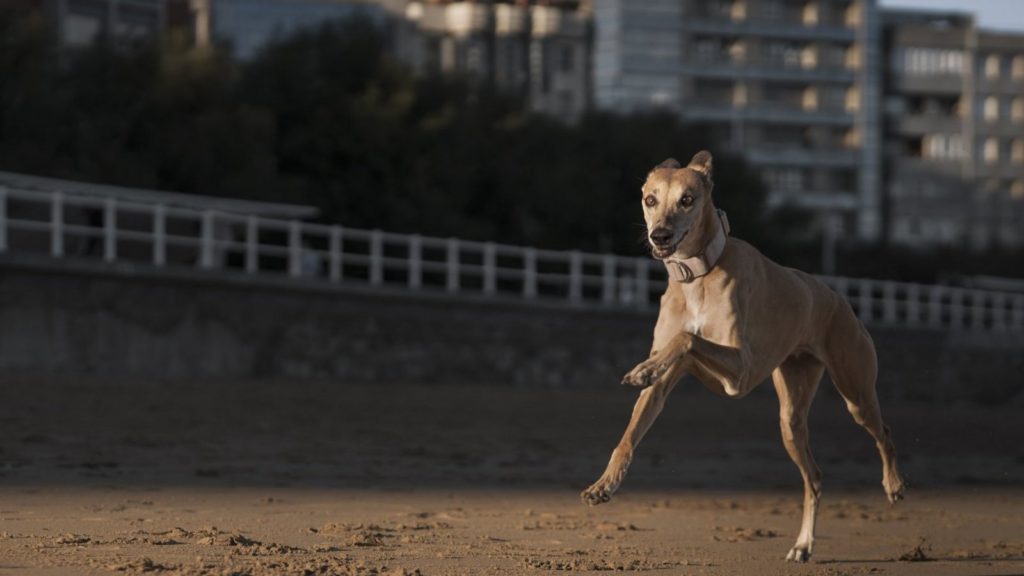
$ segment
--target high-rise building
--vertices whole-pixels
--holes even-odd
[[[595,28],[594,100],[597,107],[624,112],[667,108],[687,120],[707,126],[712,142],[741,153],[757,168],[769,188],[770,204],[792,203],[816,211],[863,240],[876,240],[882,233],[878,146],[879,141],[878,11],[873,0],[595,0]]]
[[[58,38],[63,46],[73,48],[89,45],[102,33],[116,39],[127,40],[156,36],[164,32],[183,12],[187,12],[187,0],[47,0],[47,5],[53,11]]]
[[[994,244],[1024,246],[1024,34],[994,33],[977,27],[972,16],[966,13],[885,11],[883,48],[887,56],[884,111],[885,141],[884,181],[887,194],[886,223],[890,242],[914,246],[941,244],[967,245],[981,250]]]
[[[493,83],[498,89],[524,97],[532,109],[571,122],[589,107],[591,17],[588,3],[580,0],[518,0],[477,2],[464,0],[191,0],[208,9],[213,41],[229,45],[237,58],[248,59],[273,39],[330,21],[359,14],[387,28],[393,51],[417,73],[458,75],[477,82]]]
[[[410,25],[398,37],[400,55],[419,72],[454,74],[493,84],[504,91],[524,96],[532,109],[568,121],[575,119],[589,107],[591,60],[591,17],[588,3],[575,0],[531,0],[483,2],[436,0],[428,2],[391,0],[386,4],[401,13]]]

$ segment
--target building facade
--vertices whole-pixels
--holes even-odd
[[[874,0],[651,0],[643,2],[624,0],[595,0],[595,102],[598,107],[621,112],[663,109],[674,111],[684,119],[706,126],[714,142],[742,153],[759,171],[769,188],[769,202],[774,205],[790,203],[819,212],[827,222],[865,240],[877,240],[882,235],[879,153],[880,140],[879,105],[878,11]]]
[[[884,49],[887,55],[884,114],[885,136],[884,184],[887,192],[886,220],[889,241],[911,246],[964,245],[981,250],[995,245],[1024,246],[1024,115],[1024,35],[988,32],[977,27],[971,14],[957,13],[888,11],[884,18]]]
[[[397,38],[399,54],[419,72],[459,75],[475,81],[491,83],[502,91],[523,96],[533,110],[570,122],[576,119],[589,107],[590,93],[592,19],[589,3],[576,0],[501,0],[485,2],[438,0],[423,2],[390,0],[385,3],[406,22]]]
[[[46,5],[53,12],[57,36],[63,47],[76,48],[90,45],[102,34],[121,40],[151,37],[160,34],[188,12],[187,0],[47,0]]]

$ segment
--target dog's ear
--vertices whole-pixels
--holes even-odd
[[[710,180],[712,176],[712,154],[706,150],[702,150],[694,155],[688,167],[702,174]]]
[[[665,169],[677,169],[681,168],[681,164],[677,160],[673,158],[668,158],[659,164],[652,170]]]

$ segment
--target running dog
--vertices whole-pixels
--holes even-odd
[[[661,300],[650,356],[625,375],[622,384],[642,389],[625,432],[600,479],[580,494],[585,503],[592,505],[608,502],[623,480],[637,445],[662,409],[667,396],[684,374],[690,374],[715,393],[741,399],[770,375],[779,398],[782,439],[788,453],[801,472],[804,484],[803,516],[799,535],[785,559],[804,563],[812,555],[816,514],[821,492],[821,475],[809,448],[807,414],[825,369],[844,400],[851,415],[874,439],[882,460],[882,484],[890,503],[902,499],[904,484],[897,467],[896,453],[889,428],[883,422],[876,393],[877,361],[873,341],[846,301],[811,275],[773,263],[745,241],[729,237],[728,219],[713,204],[712,154],[701,150],[685,168],[672,158],[653,168],[642,188],[642,205],[652,254],[666,265],[670,280]]]

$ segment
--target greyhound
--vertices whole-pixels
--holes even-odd
[[[813,276],[773,263],[748,243],[728,236],[728,223],[723,212],[715,209],[712,196],[712,154],[701,150],[685,168],[671,158],[650,171],[642,188],[642,204],[652,255],[665,263],[671,280],[662,296],[650,356],[625,375],[622,384],[642,389],[628,425],[602,476],[580,496],[590,506],[608,502],[623,480],[636,447],[662,409],[668,394],[684,374],[691,374],[711,391],[738,399],[746,395],[770,375],[779,398],[782,439],[786,449],[800,471],[804,484],[803,516],[799,535],[785,559],[804,563],[812,555],[816,515],[821,493],[821,475],[809,448],[807,414],[823,372],[827,370],[854,420],[874,438],[883,464],[882,484],[890,503],[902,499],[904,483],[899,472],[891,432],[883,422],[876,393],[877,361],[873,341],[846,301]]]

